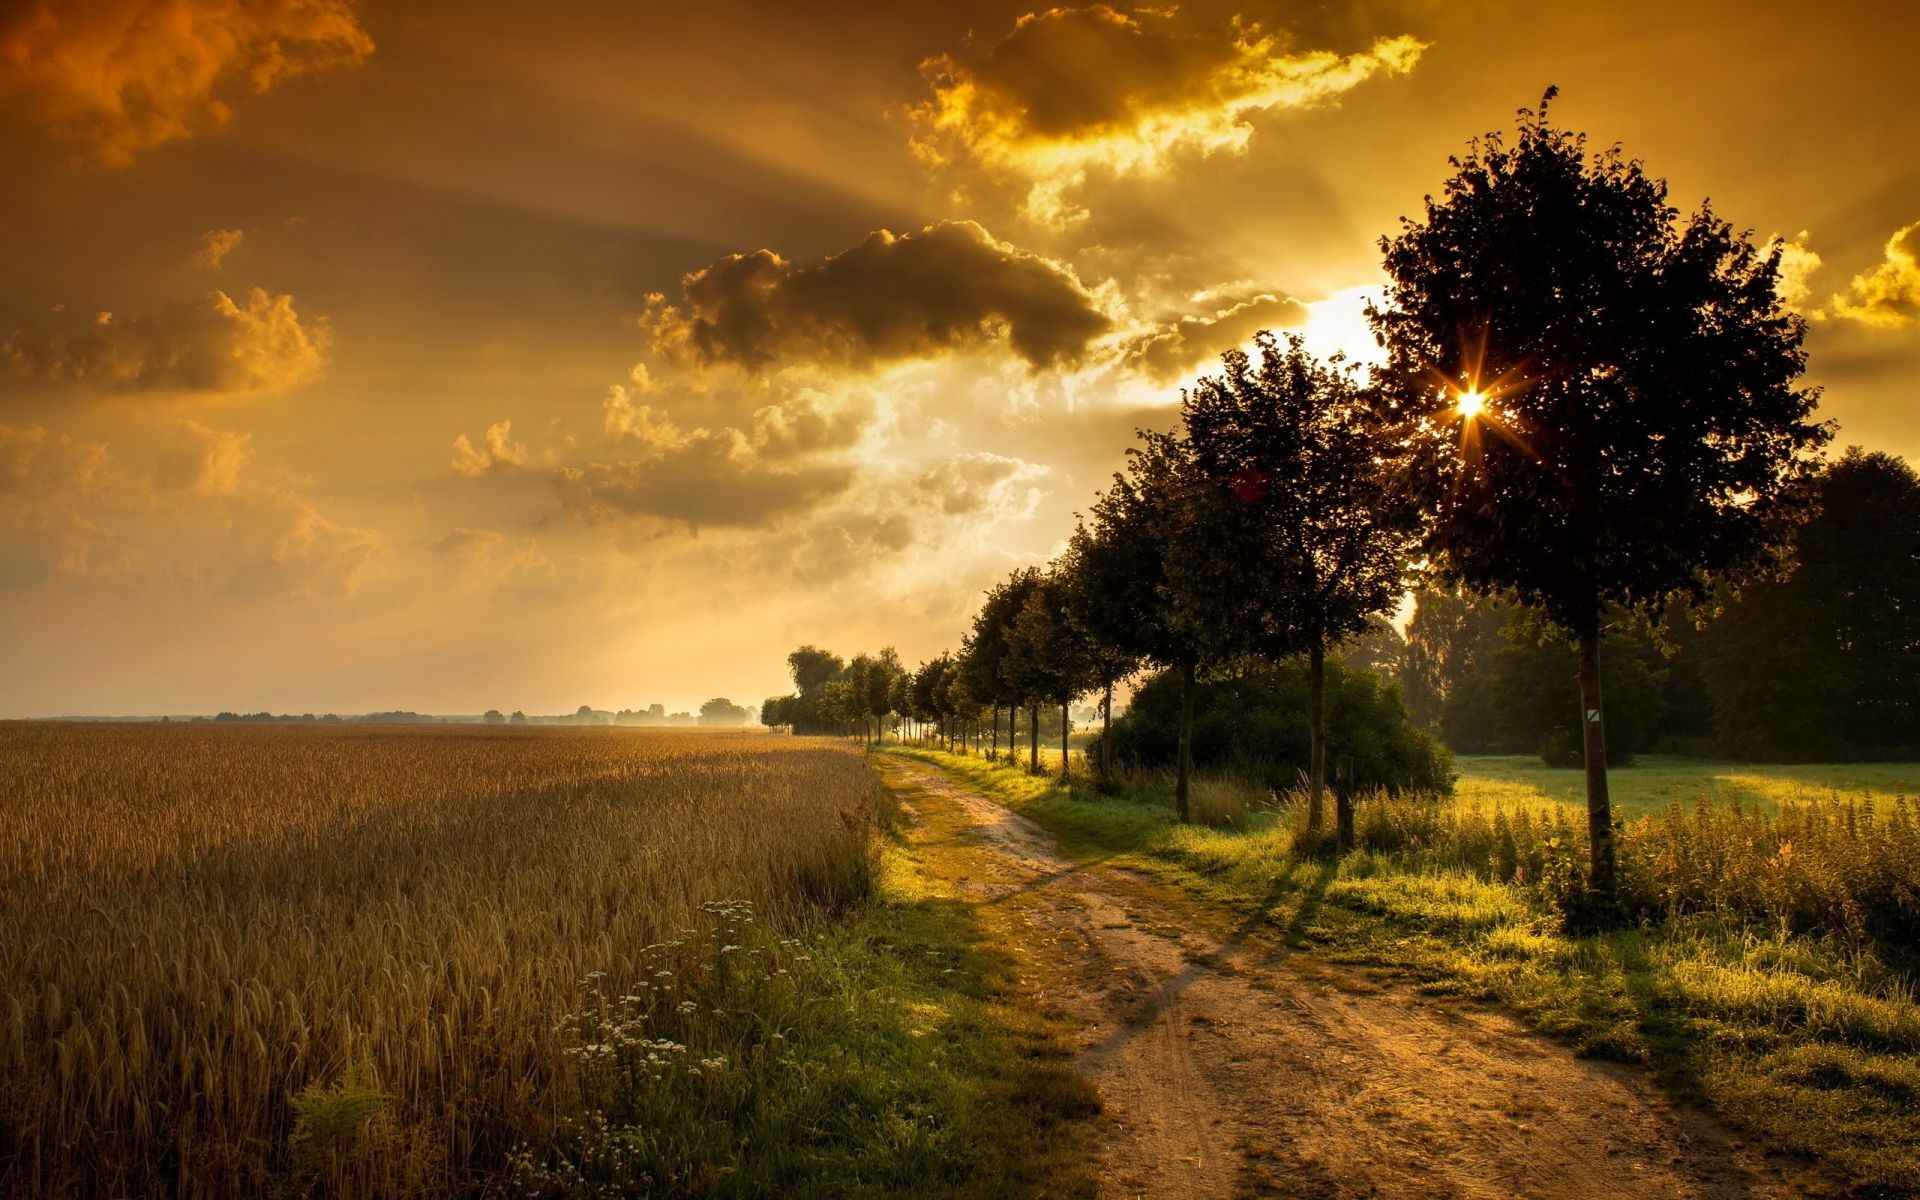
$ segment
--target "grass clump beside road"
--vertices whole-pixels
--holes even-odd
[[[1225,809],[1215,825],[1174,824],[1162,779],[1123,780],[1117,796],[970,757],[905,748],[1040,822],[1071,852],[1151,869],[1213,903],[1264,917],[1287,936],[1344,961],[1403,971],[1429,991],[1500,1002],[1587,1052],[1646,1064],[1676,1098],[1707,1104],[1772,1148],[1816,1158],[1846,1190],[1865,1195],[1920,1195],[1920,1019],[1911,974],[1920,956],[1920,816],[1906,799],[1801,793],[1764,809],[1732,799],[1670,806],[1626,824],[1620,838],[1623,879],[1634,919],[1627,929],[1584,935],[1567,933],[1560,903],[1577,886],[1585,858],[1584,830],[1564,805],[1373,797],[1358,806],[1359,849],[1340,857],[1305,852],[1298,804],[1231,809],[1232,798],[1259,799],[1228,778],[1195,788]]]
[[[581,1010],[568,1024],[569,1052],[579,1064],[577,1103],[553,1135],[516,1156],[510,1190],[521,1196],[666,1195],[996,1196],[1091,1193],[1076,1122],[1098,1111],[1089,1087],[1069,1069],[1059,1026],[1030,1007],[1013,958],[980,930],[966,906],[931,891],[885,793],[873,891],[865,901],[800,936],[786,936],[742,902],[709,904],[702,924],[650,949],[644,982],[618,995],[600,979],[589,979]]]

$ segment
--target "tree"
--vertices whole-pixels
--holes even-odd
[[[1181,751],[1177,757],[1175,798],[1178,820],[1190,821],[1192,701],[1200,673],[1229,658],[1245,645],[1246,611],[1225,515],[1226,493],[1200,472],[1189,444],[1177,433],[1142,430],[1139,444],[1129,449],[1126,470],[1115,475],[1113,485],[1094,502],[1088,515],[1094,537],[1129,551],[1134,569],[1125,589],[1114,597],[1114,608],[1126,617],[1108,627],[1108,643],[1115,652],[1177,671],[1182,685]]]
[[[1804,324],[1777,297],[1778,252],[1759,249],[1705,206],[1683,221],[1664,185],[1615,149],[1589,154],[1586,138],[1549,125],[1550,88],[1538,113],[1523,109],[1512,145],[1496,132],[1474,143],[1437,199],[1382,247],[1391,287],[1368,315],[1389,356],[1379,377],[1382,416],[1398,441],[1405,482],[1427,517],[1426,551],[1446,576],[1481,592],[1508,595],[1550,619],[1577,647],[1591,852],[1589,891],[1597,914],[1613,907],[1616,882],[1598,660],[1602,613],[1610,605],[1656,613],[1673,593],[1701,595],[1711,575],[1748,566],[1776,537],[1786,501],[1829,431],[1809,421],[1818,392],[1796,385],[1804,367]]]
[[[498,709],[488,709],[483,717],[483,722],[488,725],[500,725],[507,723],[507,718]]]
[[[1831,466],[1815,485],[1811,516],[1792,536],[1794,566],[1790,574],[1746,587],[1701,639],[1716,732],[1725,749],[1745,757],[1783,758],[1911,756],[1920,745],[1920,474],[1900,459],[1855,448]]]
[[[520,710],[515,710],[509,718],[509,723],[515,725],[523,725],[528,723],[528,719],[525,713]]]
[[[993,708],[993,740],[997,752],[998,711],[1001,704],[1009,707],[1009,759],[1012,755],[1014,708],[1022,698],[1011,683],[1008,671],[1010,653],[1009,639],[1018,616],[1038,582],[1038,572],[1030,567],[1016,570],[988,592],[975,618],[972,630],[964,642],[959,660],[966,674],[970,695]]]
[[[1114,529],[1094,530],[1081,520],[1055,572],[1065,592],[1065,615],[1081,636],[1093,680],[1102,690],[1099,768],[1102,780],[1112,781],[1111,739],[1113,694],[1116,683],[1133,673],[1140,659],[1124,626],[1134,618],[1133,592],[1137,567],[1134,549],[1116,539]]]
[[[1478,668],[1488,656],[1504,644],[1502,633],[1514,611],[1508,606],[1473,596],[1457,587],[1424,587],[1415,592],[1415,608],[1406,628],[1406,643],[1399,676],[1411,716],[1422,728],[1432,731],[1440,727],[1443,710],[1454,688]]]
[[[1259,649],[1275,659],[1303,652],[1309,661],[1308,837],[1321,830],[1326,776],[1325,655],[1397,603],[1413,526],[1385,476],[1383,431],[1353,372],[1339,358],[1324,364],[1308,353],[1298,335],[1281,342],[1265,332],[1257,335],[1258,362],[1237,349],[1224,355],[1221,375],[1200,378],[1184,397],[1181,415],[1200,470],[1233,500],[1227,507],[1238,568],[1246,572]],[[1340,844],[1352,844],[1352,813],[1349,789],[1337,796]]]
[[[797,691],[803,695],[817,692],[844,670],[845,664],[839,656],[815,646],[805,644],[791,652],[787,660]]]
[[[1068,616],[1068,584],[1058,570],[1039,577],[1026,599],[1008,637],[1008,662],[1030,693],[1057,704],[1061,714],[1062,780],[1070,777],[1068,736],[1071,726],[1069,710],[1072,700],[1095,682],[1095,670],[1086,637]],[[1037,729],[1033,766],[1037,769]]]
[[[704,702],[699,711],[698,724],[705,726],[734,727],[743,726],[748,722],[750,715],[747,709],[723,697],[716,697]]]
[[[797,698],[791,695],[768,697],[762,704],[760,710],[760,723],[771,729],[791,726],[793,722],[793,709]]]

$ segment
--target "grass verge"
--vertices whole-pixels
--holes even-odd
[[[981,928],[977,912],[935,884],[926,856],[941,853],[936,839],[910,838],[894,812],[883,820],[872,896],[811,930],[779,930],[739,902],[708,905],[700,927],[652,948],[647,984],[615,996],[591,979],[567,1035],[580,1089],[575,1113],[516,1156],[509,1191],[526,1196],[628,1195],[1069,1196],[1093,1194],[1082,1134],[1097,1105],[1091,1090],[1071,1069],[1059,1020],[1034,1008],[1015,954]]]
[[[1670,1096],[1707,1106],[1771,1149],[1815,1160],[1833,1177],[1835,1190],[1862,1196],[1920,1195],[1920,1016],[1909,979],[1854,941],[1796,933],[1721,912],[1697,912],[1606,934],[1570,936],[1541,887],[1492,881],[1467,869],[1445,869],[1389,854],[1353,853],[1335,862],[1297,854],[1286,820],[1255,820],[1235,829],[1175,825],[1164,797],[1112,796],[970,757],[908,747],[894,751],[932,764],[1049,828],[1069,854],[1148,869],[1203,901],[1271,922],[1288,939],[1338,961],[1390,969],[1430,992],[1499,1003],[1586,1053],[1646,1064]]]

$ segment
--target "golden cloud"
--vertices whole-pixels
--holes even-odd
[[[477,450],[465,435],[458,435],[451,444],[455,454],[449,465],[455,474],[469,478],[524,465],[527,457],[526,445],[511,441],[511,420],[503,420],[488,426],[483,437],[483,446]]]
[[[648,404],[635,403],[641,390],[614,386],[605,404],[606,429],[623,458],[558,468],[552,477],[564,511],[577,519],[596,523],[641,516],[681,522],[690,527],[767,527],[812,510],[848,489],[854,478],[854,468],[838,454],[856,444],[873,414],[858,404],[828,411],[816,397],[803,395],[758,409],[744,427],[683,428]]]
[[[124,317],[101,311],[89,320],[57,312],[42,329],[16,329],[0,346],[0,366],[20,377],[75,385],[106,392],[219,392],[280,390],[319,376],[325,366],[332,336],[324,318],[301,323],[290,295],[273,296],[255,287],[242,306],[222,291],[213,291],[201,300],[165,306],[155,312]]]
[[[1112,321],[1068,266],[998,241],[973,221],[950,221],[900,236],[882,229],[845,252],[811,264],[793,263],[768,250],[731,255],[686,276],[678,305],[656,294],[642,319],[657,353],[671,360],[737,364],[754,370],[781,360],[861,365],[937,356],[968,347],[1002,343],[1033,368],[1078,364],[1091,342],[1111,329]]]
[[[1123,364],[1157,383],[1167,383],[1232,348],[1250,341],[1257,331],[1296,327],[1309,320],[1308,306],[1295,299],[1264,293],[1205,314],[1191,314],[1179,317],[1158,330],[1135,339],[1124,351]]]
[[[254,466],[249,434],[208,428],[189,419],[177,423],[172,449],[162,457],[153,481],[157,502],[165,504],[178,495],[194,503],[186,515],[198,526],[209,516],[219,523],[212,539],[218,556],[186,565],[191,581],[220,591],[252,593],[265,592],[306,596],[353,594],[370,562],[387,548],[384,539],[375,531],[341,525],[323,514],[309,498]],[[205,527],[188,531],[206,538]]]
[[[204,269],[216,271],[221,268],[226,257],[240,246],[244,236],[243,231],[238,229],[215,229],[204,234],[194,260],[196,265]]]
[[[1271,110],[1304,108],[1329,101],[1377,75],[1410,72],[1426,46],[1409,36],[1382,38],[1357,54],[1291,49],[1285,37],[1238,18],[1230,24],[1188,27],[1176,8],[1128,10],[1098,5],[1049,9],[1021,17],[1007,36],[981,53],[936,55],[922,65],[934,97],[914,109],[916,154],[936,165],[967,159],[988,171],[1027,182],[1026,212],[1035,219],[1057,224],[1086,215],[1069,197],[1095,166],[1119,175],[1158,172],[1178,151],[1239,152],[1253,133],[1247,118]]]
[[[18,429],[0,424],[0,585],[28,585],[50,576],[78,577],[110,575],[129,566],[129,549],[100,525],[93,511],[117,488],[106,445],[79,441],[36,425]]]
[[[1855,277],[1848,291],[1834,296],[1830,307],[1833,315],[1881,328],[1904,326],[1920,315],[1920,222],[1900,229],[1886,242],[1883,261],[1874,269]]]
[[[81,147],[108,165],[126,166],[137,153],[229,119],[235,103],[294,78],[359,64],[375,49],[349,0],[31,0],[0,14],[0,57],[7,81],[0,88],[16,106],[35,114],[55,137]]]
[[[944,516],[987,516],[993,520],[1012,519],[1031,514],[1041,495],[1035,483],[1049,473],[1045,466],[994,453],[978,452],[949,457],[924,470],[914,481],[914,492]]]
[[[23,429],[0,426],[0,554],[0,584],[29,585],[52,579],[168,580],[206,591],[303,595],[350,594],[385,542],[376,532],[337,524],[288,482],[256,466],[248,434],[209,428],[189,420],[177,423],[151,474],[117,464],[105,443],[81,442],[34,425]]]

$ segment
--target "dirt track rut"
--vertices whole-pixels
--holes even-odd
[[[1267,927],[1211,932],[1133,872],[1071,863],[1037,825],[922,763],[889,758],[881,771],[918,819],[911,839],[939,818],[972,853],[939,856],[955,895],[990,906],[1036,968],[1031,984],[1083,1029],[1077,1067],[1095,1084],[1104,1107],[1097,1134],[1103,1195],[1118,1197],[1734,1197],[1799,1195],[1800,1191],[1706,1116],[1670,1105],[1631,1067],[1581,1059],[1497,1013],[1435,1003],[1284,947]]]

